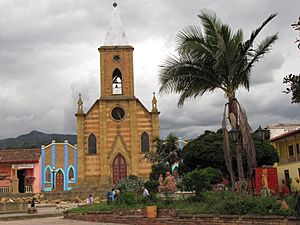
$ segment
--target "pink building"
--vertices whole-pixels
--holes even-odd
[[[7,150],[0,150],[0,192],[28,193],[32,192],[35,193],[39,193],[41,190],[41,149],[9,149]]]

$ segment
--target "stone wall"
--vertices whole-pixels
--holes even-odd
[[[0,213],[4,213],[19,212],[26,212],[27,210],[28,205],[27,202],[23,201],[25,202],[0,202]]]
[[[135,225],[197,225],[201,224],[212,225],[238,225],[275,225],[295,225],[300,224],[300,217],[267,216],[259,216],[245,215],[241,216],[237,215],[224,215],[216,216],[208,214],[202,215],[204,214],[189,215],[178,213],[172,210],[160,209],[158,212],[158,218],[152,219],[148,219],[146,216],[145,210],[127,210],[107,212],[88,213],[84,214],[72,213],[66,213],[63,218],[85,221],[117,223],[121,223]]]
[[[95,201],[96,203],[98,198],[98,202],[105,201],[106,201],[106,192],[108,191],[100,190],[87,190],[85,191],[76,191],[54,192],[45,192],[36,194],[30,193],[21,193],[17,194],[9,193],[1,193],[0,196],[0,202],[12,202],[23,201],[30,202],[33,197],[36,199],[36,203],[49,204],[50,204],[63,201],[66,202],[73,202],[77,200],[77,201],[82,202],[86,202],[87,197],[91,194],[93,195]]]

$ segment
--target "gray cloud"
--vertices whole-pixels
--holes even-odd
[[[0,138],[16,136],[34,129],[54,133],[75,133],[76,112],[78,93],[82,93],[85,110],[89,108],[99,96],[99,54],[97,48],[103,42],[112,10],[112,1],[106,0],[100,2],[96,0],[37,1],[33,0],[20,1],[2,0],[0,4],[0,98],[0,126],[5,128],[0,131]],[[253,128],[261,124],[285,122],[298,122],[298,106],[290,104],[290,96],[283,94],[282,77],[287,74],[299,72],[299,52],[294,43],[297,34],[289,25],[299,17],[300,1],[292,0],[287,3],[279,0],[253,1],[214,0],[210,1],[199,0],[195,1],[167,0],[161,1],[132,0],[130,1],[119,1],[119,7],[124,27],[129,41],[135,49],[134,55],[135,77],[135,94],[149,110],[151,106],[152,91],[158,91],[158,78],[159,66],[168,55],[174,53],[176,32],[186,26],[200,24],[197,14],[202,8],[214,10],[220,18],[234,29],[243,28],[245,38],[249,37],[251,31],[256,28],[272,13],[278,12],[278,15],[261,34],[260,39],[279,31],[280,38],[271,52],[255,67],[251,76],[251,85],[250,92],[241,89],[238,94],[239,99],[246,109]],[[226,100],[222,92],[207,94],[197,99],[188,101],[182,108],[177,108],[177,95],[157,95],[159,108],[161,112],[161,132],[164,137],[171,131],[184,138],[189,138],[197,136],[207,129],[218,129],[221,125],[223,109]]]

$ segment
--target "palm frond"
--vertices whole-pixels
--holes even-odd
[[[256,159],[256,155],[255,148],[253,140],[251,136],[251,128],[248,122],[247,116],[245,111],[244,109],[238,101],[237,101],[239,112],[239,128],[242,136],[242,140],[244,151],[245,149],[247,157],[248,171],[249,177],[251,177],[253,173],[253,169],[256,168],[257,164]]]
[[[180,98],[178,104],[180,107],[186,99],[203,95],[205,92],[212,91],[216,88],[221,88],[221,82],[214,75],[213,71],[210,70],[211,66],[209,60],[200,61],[184,53],[179,59],[174,56],[167,59],[160,72],[159,80],[161,85],[160,88],[160,92],[166,92],[164,93],[174,92],[180,94]]]
[[[263,56],[271,50],[272,46],[278,38],[278,34],[276,33],[275,35],[269,36],[262,41],[257,47],[254,51],[253,56],[251,60],[248,64],[246,68],[245,67],[245,72],[250,71],[250,70],[256,62],[260,60]]]
[[[276,17],[277,13],[276,14],[272,14],[262,23],[260,27],[259,27],[251,33],[249,40],[248,40],[245,42],[243,47],[244,53],[248,52],[248,51],[253,45],[254,41],[262,29],[275,17]]]
[[[235,179],[235,178],[232,165],[232,158],[230,146],[229,135],[226,125],[226,121],[227,103],[224,108],[223,118],[222,123],[222,127],[224,134],[223,141],[224,153],[224,157],[227,169],[230,176],[232,187],[234,187]]]
[[[216,48],[217,44],[217,35],[220,28],[222,24],[223,23],[219,20],[214,12],[206,9],[203,9],[198,16],[201,20],[204,30],[206,43],[213,47],[214,45]]]

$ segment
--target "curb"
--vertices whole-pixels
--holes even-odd
[[[51,213],[52,214],[32,214],[24,215],[14,216],[0,217],[0,221],[13,221],[20,220],[35,219],[39,218],[54,217],[62,217],[63,215],[63,213],[59,213],[55,214]]]

